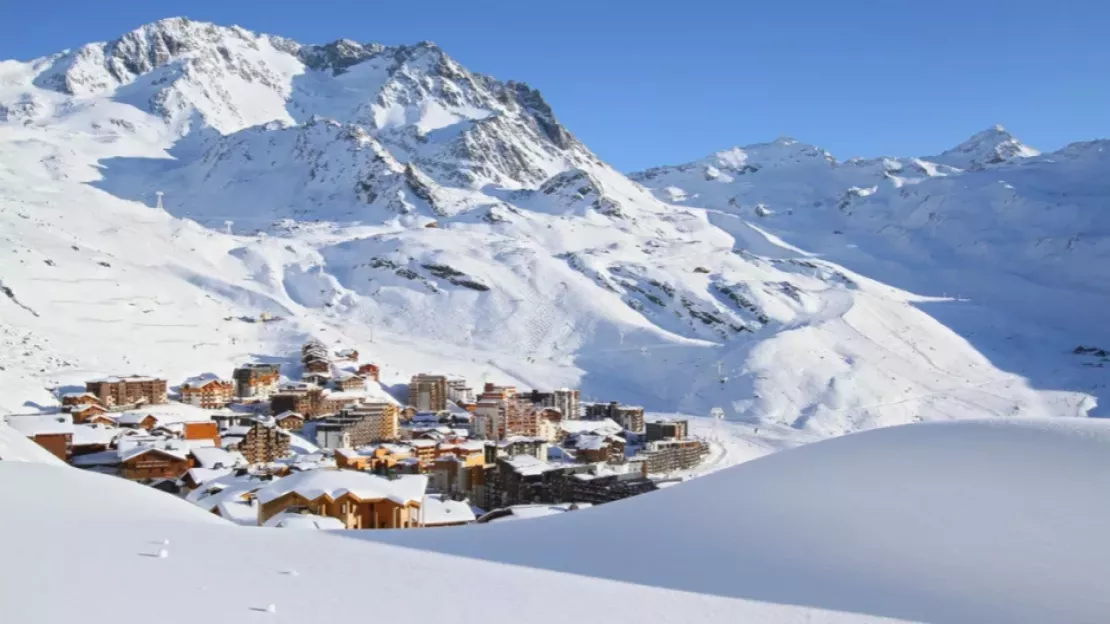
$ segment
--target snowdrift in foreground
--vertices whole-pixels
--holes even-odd
[[[935,622],[1105,622],[1110,598],[1101,587],[1110,570],[1110,537],[1103,527],[1110,508],[1110,423],[1090,420],[1013,420],[923,424],[875,430],[787,450],[660,492],[550,519],[448,532],[419,532],[359,535],[416,548],[647,585],[739,598]]]
[[[146,621],[156,612],[161,622],[334,621],[368,614],[415,616],[424,621],[565,622],[570,604],[578,621],[678,622],[872,622],[887,617],[938,622],[1104,622],[1110,600],[1100,588],[1110,569],[1110,540],[1102,526],[1110,508],[1110,423],[1088,420],[927,423],[871,431],[786,451],[666,490],[603,506],[526,522],[409,531],[315,532],[235,527],[159,492],[103,476],[39,464],[0,462],[0,548],[6,565],[0,566],[0,621],[27,624],[68,621],[124,623]],[[72,578],[129,579],[125,598],[93,583],[66,583],[67,599],[59,599],[58,572]],[[167,589],[190,598],[164,609]]]

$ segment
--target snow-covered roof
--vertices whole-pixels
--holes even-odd
[[[61,399],[77,399],[86,397],[93,398],[98,398],[97,396],[91,393],[87,392],[73,392],[71,393],[65,393],[61,395]]]
[[[187,386],[191,388],[198,388],[203,387],[213,382],[230,383],[230,381],[221,379],[219,376],[212,373],[206,373],[200,375],[194,376],[187,379],[182,383],[182,387]]]
[[[565,419],[559,422],[560,429],[570,434],[581,433],[614,434],[620,434],[624,429],[622,426],[611,419],[608,418],[600,420],[571,420]]]
[[[73,446],[100,445],[109,445],[120,434],[120,430],[114,427],[110,427],[99,424],[79,424],[73,426],[73,435],[72,442]]]
[[[137,446],[124,450],[119,450],[119,461],[125,462],[136,457],[149,453],[159,453],[169,455],[181,459],[187,459],[189,450],[176,445],[164,444],[159,445]]]
[[[193,482],[201,486],[214,480],[233,474],[233,469],[229,468],[217,468],[219,469],[197,467],[189,469],[186,474]]]
[[[608,445],[605,437],[597,435],[587,435],[583,434],[578,436],[576,442],[576,448],[584,450],[600,450]]]
[[[10,415],[5,417],[8,423],[13,429],[28,437],[33,437],[37,435],[74,434],[74,425],[70,414],[60,413],[15,415]]]
[[[107,412],[108,410],[98,403],[88,403],[86,404],[80,404],[69,406],[69,412],[72,414],[80,414],[87,411],[94,411]]]
[[[523,476],[535,476],[558,468],[547,463],[530,455],[518,455],[506,461],[515,471]]]
[[[73,456],[69,462],[74,466],[84,468],[89,468],[99,466],[114,466],[119,464],[120,460],[119,454],[117,450],[107,450],[99,452]]]
[[[182,403],[168,403],[153,405],[138,409],[120,412],[117,418],[118,423],[128,425],[138,425],[149,416],[153,416],[159,426],[185,423],[206,422],[212,422],[212,412],[199,407]]]
[[[347,402],[362,402],[369,399],[370,395],[364,391],[353,390],[351,391],[331,391],[327,393],[326,397],[328,401]]]
[[[420,520],[426,526],[432,526],[473,522],[477,519],[469,504],[461,501],[443,500],[439,497],[431,496],[425,496],[420,511]]]
[[[246,460],[242,454],[236,451],[230,451],[216,447],[204,447],[200,448],[191,448],[191,454],[196,460],[197,464],[202,468],[216,468],[221,466],[224,468],[232,468],[247,465]]]
[[[501,510],[496,510],[489,512],[498,514],[509,510],[508,514],[491,519],[489,523],[539,518],[546,516],[561,514],[570,510],[572,503],[564,503],[562,504],[529,504],[512,506]],[[591,507],[591,503],[573,503],[575,507],[579,509]]]
[[[138,382],[161,381],[161,379],[147,376],[111,376],[93,380],[89,383],[108,383],[131,382]]]
[[[214,506],[218,511],[220,516],[236,524],[243,526],[258,526],[258,507],[249,501],[231,498],[232,499],[222,500]]]
[[[263,526],[267,527],[301,529],[316,530],[342,530],[346,528],[342,521],[336,518],[309,514],[300,514],[288,512],[282,512],[268,519]]]
[[[412,439],[406,443],[415,448],[429,448],[437,446],[440,443],[436,440],[422,439]]]
[[[290,410],[286,410],[278,414],[273,417],[274,420],[280,420],[292,417],[297,418],[303,420],[305,419],[304,415],[294,411]]]
[[[358,471],[319,469],[295,473],[272,483],[258,492],[258,499],[265,504],[289,493],[294,492],[309,500],[314,500],[322,496],[335,499],[349,493],[363,500],[388,499],[401,504],[420,501],[427,486],[427,476],[412,476],[416,481],[403,478],[392,480]]]

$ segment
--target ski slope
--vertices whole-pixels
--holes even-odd
[[[0,517],[0,550],[11,565],[0,566],[0,620],[29,624],[78,620],[89,624],[148,621],[154,613],[163,622],[313,621],[366,617],[368,609],[411,617],[493,622],[564,622],[571,607],[579,620],[629,622],[866,622],[889,621],[974,622],[1101,622],[1110,604],[1100,585],[1110,569],[1110,541],[1104,530],[1110,433],[1106,422],[1088,419],[1019,420],[921,424],[869,431],[785,451],[651,494],[531,521],[424,530],[340,532],[237,527],[172,496],[115,478],[37,463],[0,462],[0,497],[7,503]],[[128,591],[121,595],[91,582],[67,584],[65,600],[56,598],[59,569],[76,578],[127,579]],[[167,609],[167,587],[180,597]]]

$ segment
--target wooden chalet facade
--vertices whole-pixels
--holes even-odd
[[[158,479],[178,479],[192,467],[188,456],[154,447],[138,449],[122,457],[118,467],[119,475],[126,479],[135,480]]]
[[[95,396],[102,405],[110,407],[137,404],[163,404],[167,402],[167,382],[163,379],[133,376],[120,378],[116,377],[86,382],[86,392]]]
[[[371,379],[376,382],[380,381],[380,369],[376,364],[368,363],[358,367],[357,372],[358,375],[366,379]]]
[[[81,404],[72,405],[69,411],[75,424],[90,424],[95,423],[112,424],[115,422],[110,417],[106,416],[108,410],[98,403]]]
[[[336,386],[343,391],[354,391],[365,390],[366,382],[363,377],[356,375],[348,375],[341,378],[336,382]]]
[[[182,385],[179,390],[181,401],[187,404],[194,405],[206,409],[218,409],[224,407],[233,400],[235,393],[235,384],[230,381],[215,379],[208,379],[203,381],[189,382]]]
[[[239,444],[238,451],[251,463],[268,463],[287,456],[290,452],[290,439],[289,435],[276,426],[259,423],[251,427]]]

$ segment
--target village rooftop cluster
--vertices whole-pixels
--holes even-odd
[[[242,525],[324,529],[362,529],[436,527],[554,514],[656,490],[660,481],[702,462],[709,449],[705,441],[690,437],[686,420],[645,422],[644,408],[613,403],[582,403],[578,389],[529,390],[487,383],[477,392],[463,379],[431,374],[413,375],[404,397],[393,397],[381,387],[379,365],[361,362],[353,348],[332,352],[314,339],[301,347],[299,367],[255,362],[237,367],[227,379],[208,374],[183,381],[172,398],[167,380],[154,377],[113,377],[88,381],[83,392],[61,392],[57,408],[37,413],[6,416],[8,424],[73,466],[139,482],[184,498],[215,514]],[[299,373],[295,381],[282,373]]]

